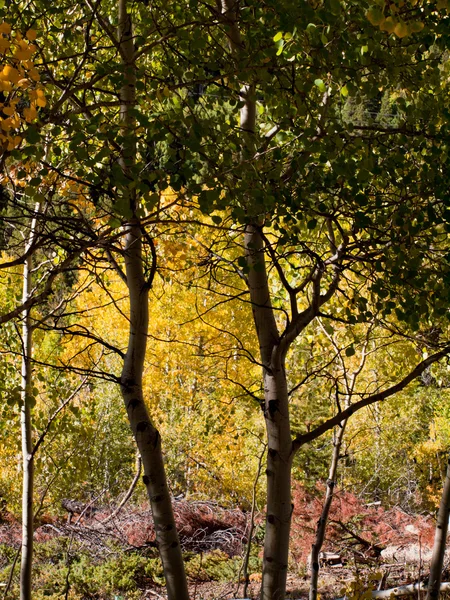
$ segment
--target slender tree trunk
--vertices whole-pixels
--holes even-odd
[[[282,600],[285,596],[292,508],[291,493],[291,470],[293,457],[288,410],[288,399],[286,381],[284,371],[280,369],[276,377],[265,374],[266,401],[265,420],[266,424],[268,444],[267,471],[267,503],[266,530],[264,546],[262,600]]]
[[[131,427],[141,455],[144,469],[143,481],[146,487],[151,505],[157,542],[163,564],[168,596],[169,600],[185,600],[189,599],[182,555],[175,523],[171,500],[166,478],[159,432],[152,423],[145,404],[143,393],[143,370],[148,331],[148,289],[144,276],[142,258],[141,227],[137,224],[129,223],[127,227],[125,260],[130,302],[130,323],[129,342],[121,376],[121,389]]]
[[[242,572],[244,580],[243,595],[245,599],[248,593],[249,579],[248,570],[251,553],[252,544],[255,525],[255,516],[257,504],[257,488],[263,464],[264,456],[266,452],[266,446],[265,444],[264,449],[259,458],[258,467],[253,486],[252,497],[252,503],[249,528],[248,539],[245,555],[242,567]]]
[[[436,600],[439,596],[446,542],[450,512],[450,456],[447,465],[447,470],[440,504],[438,513],[430,571],[429,582],[427,592],[427,600]]]
[[[267,479],[267,508],[263,563],[263,575],[260,600],[285,600],[290,531],[292,510],[291,493],[291,472],[294,453],[291,436],[287,381],[285,369],[285,352],[281,350],[279,334],[270,297],[270,292],[265,260],[265,254],[261,219],[253,214],[253,222],[247,225],[244,238],[245,251],[249,271],[247,281],[263,367],[264,395],[264,411],[268,448],[266,475]],[[256,148],[256,113],[255,86],[250,82],[243,82],[240,93],[243,104],[240,111],[240,126],[244,143],[241,155],[242,160],[252,159]],[[221,0],[230,50],[236,61],[240,61],[245,50],[241,37],[237,20],[238,1],[234,0]],[[253,201],[250,194],[247,199],[249,216],[254,212]]]
[[[266,477],[267,475],[267,507],[261,595],[261,600],[283,600],[285,596],[292,508],[291,497],[291,472],[293,453],[290,427],[287,382],[283,358],[280,351],[279,336],[270,299],[270,292],[265,264],[263,240],[258,226],[248,226],[245,235],[245,244],[249,268],[248,281],[253,313],[263,367],[264,391],[265,395],[264,410],[268,447]]]
[[[151,506],[154,521],[156,537],[165,575],[167,591],[169,600],[189,600],[186,575],[167,482],[159,432],[151,420],[144,400],[143,387],[143,373],[148,333],[148,293],[151,282],[147,281],[144,272],[142,243],[143,229],[136,215],[136,201],[134,187],[131,185],[123,190],[133,216],[125,226],[125,271],[129,293],[130,321],[129,339],[121,376],[121,389],[132,431],[141,455],[144,469],[143,481],[146,487]],[[133,112],[135,104],[135,88],[136,70],[134,60],[134,48],[131,18],[127,11],[127,0],[119,0],[119,23],[118,34],[124,70],[124,83],[120,91],[121,109],[121,119],[124,141],[120,163],[124,174],[132,179],[131,169],[135,160],[135,120]]]
[[[31,600],[32,563],[33,555],[33,498],[34,476],[34,459],[31,424],[32,392],[32,374],[31,370],[32,344],[32,329],[30,315],[30,308],[23,312],[22,339],[21,394],[21,431],[23,476],[22,485],[22,543],[20,577],[20,600]],[[31,277],[32,261],[32,254],[30,254],[25,261],[23,273],[23,303],[29,299],[32,287]],[[33,218],[26,250],[30,247],[34,240],[36,222]]]
[[[336,431],[333,448],[332,458],[330,466],[324,503],[322,507],[321,515],[317,525],[315,541],[312,546],[311,557],[310,561],[311,567],[311,578],[309,596],[309,600],[317,600],[319,570],[320,572],[319,556],[323,543],[328,520],[329,513],[333,499],[334,491],[336,485],[337,469],[346,425],[348,421],[343,421]]]
[[[119,504],[109,516],[100,522],[102,526],[103,525],[107,524],[115,518],[119,513],[131,497],[139,481],[142,469],[142,460],[139,452],[137,449],[136,454],[136,459],[135,463],[136,467],[136,471],[132,481],[127,491]]]

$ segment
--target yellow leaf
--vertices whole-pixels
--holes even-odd
[[[14,54],[14,58],[21,61],[25,61],[29,60],[32,56],[33,55],[33,51],[29,49],[24,50],[20,49],[22,50],[17,50]]]
[[[29,77],[34,81],[39,81],[40,79],[40,75],[36,68],[31,68],[29,72]]]
[[[5,22],[4,22],[0,24],[0,33],[5,34],[10,34],[11,32],[11,25]]]
[[[13,83],[17,83],[21,78],[19,71],[13,67],[9,66],[11,65],[5,65],[1,73],[1,76],[4,80],[9,81]]]
[[[10,106],[7,106],[2,109],[2,112],[8,116],[12,116],[14,114],[15,110],[14,108]]]
[[[37,32],[35,30],[31,29],[26,32],[26,38],[31,41],[33,41],[35,40],[37,36]]]
[[[404,38],[410,34],[410,30],[407,24],[406,23],[401,21],[401,22],[397,23],[397,24],[394,29],[394,33],[400,38]]]
[[[7,39],[3,37],[0,37],[0,52],[4,52],[10,48],[10,41]]]
[[[1,77],[2,74],[0,72],[0,91],[8,91],[6,92],[12,91],[12,86],[11,82],[2,80]]]
[[[19,136],[16,136],[9,138],[7,150],[12,150],[15,148],[19,145],[21,141],[21,137]]]
[[[1,126],[4,131],[8,131],[10,130],[12,126],[11,119],[9,118],[7,119],[3,119],[1,122]]]
[[[37,112],[35,107],[31,105],[31,107],[23,109],[23,114],[27,122],[32,122],[37,116]]]
[[[397,23],[392,17],[387,17],[387,18],[383,20],[380,24],[380,29],[388,32],[389,33],[393,33]]]
[[[25,79],[21,79],[17,84],[17,86],[25,89],[31,85],[29,80],[24,78]]]
[[[371,7],[366,13],[366,17],[372,25],[377,26],[381,24],[384,19],[384,17],[382,11],[377,7]]]

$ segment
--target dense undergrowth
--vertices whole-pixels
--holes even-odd
[[[149,590],[163,598],[164,576],[156,546],[153,523],[147,507],[128,505],[114,519],[108,520],[108,510],[99,508],[92,516],[80,518],[76,515],[70,523],[60,517],[44,519],[35,524],[35,558],[33,576],[33,600],[143,600]],[[367,568],[378,571],[382,563],[381,552],[387,548],[403,547],[420,543],[424,553],[432,544],[434,524],[432,518],[408,514],[397,507],[384,508],[377,504],[367,506],[353,494],[337,490],[323,550],[338,552],[349,573],[358,571],[357,560]],[[224,508],[212,502],[173,501],[189,581],[194,586],[210,582],[239,584],[244,582],[243,561],[249,533],[249,513],[236,509]],[[307,559],[314,537],[315,527],[320,514],[323,489],[318,485],[313,494],[297,483],[293,492],[294,506],[289,573],[307,582]],[[6,584],[20,546],[20,522],[10,514],[3,513],[3,521],[0,525],[0,581]],[[261,571],[264,521],[262,512],[257,514],[247,575],[257,583]],[[16,567],[7,599],[19,598],[18,571]],[[403,570],[400,581],[409,575]]]
[[[120,550],[112,544],[108,549],[110,553],[97,557],[69,538],[63,537],[36,544],[36,558],[34,570],[34,600],[60,600],[64,598],[71,600],[133,600],[141,598],[144,590],[149,587],[158,587],[164,585],[162,565],[155,549],[126,552]],[[201,554],[185,553],[187,576],[193,581],[212,581],[225,582],[238,580],[242,564],[242,558],[238,556],[231,557],[220,549]],[[0,557],[2,568],[0,575],[2,581],[7,581],[15,553],[13,548],[4,544],[0,548]],[[253,553],[250,562],[250,572],[257,572],[261,566],[261,560]],[[9,593],[10,599],[19,597],[18,581],[14,580]]]

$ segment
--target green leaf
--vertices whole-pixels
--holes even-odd
[[[116,229],[120,227],[121,226],[121,222],[118,218],[114,217],[113,217],[109,219],[108,224],[112,229]]]
[[[345,354],[348,358],[349,357],[353,356],[356,353],[354,348],[353,345],[347,348],[346,347]]]
[[[314,80],[314,84],[318,87],[321,92],[325,92],[326,88],[326,86],[323,80],[319,78]]]
[[[275,42],[279,42],[283,37],[283,32],[279,32],[273,37],[273,41]]]
[[[366,13],[366,17],[372,25],[377,26],[383,21],[384,17],[382,10],[380,10],[380,8],[376,6],[372,6]]]
[[[27,130],[25,136],[27,141],[31,144],[36,144],[40,139],[40,135],[36,127],[34,126],[29,126]]]
[[[330,0],[329,3],[331,11],[334,15],[338,15],[340,13],[341,9],[341,4],[340,0]]]

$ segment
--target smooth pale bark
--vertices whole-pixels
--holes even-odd
[[[22,337],[23,348],[21,374],[22,383],[21,400],[21,425],[23,478],[22,485],[22,543],[20,577],[20,600],[31,600],[32,561],[33,555],[33,498],[34,476],[34,460],[31,427],[31,368],[32,334],[30,319],[30,310],[26,309],[23,316]],[[31,290],[31,256],[28,256],[24,264],[23,279],[23,303],[28,300]]]
[[[427,600],[435,600],[439,597],[441,582],[444,557],[450,512],[450,456],[447,465],[446,475],[438,513],[430,571],[429,581],[427,591]]]
[[[270,293],[265,265],[263,240],[258,226],[248,226],[245,235],[245,245],[249,267],[248,282],[253,314],[263,366],[264,390],[264,410],[268,447],[266,475],[267,479],[267,503],[266,526],[263,561],[263,576],[261,594],[262,600],[283,600],[285,596],[292,508],[291,497],[291,470],[293,457],[289,413],[287,383],[283,357],[280,351],[279,336],[270,299]]]
[[[247,261],[249,267],[248,286],[263,369],[264,393],[264,413],[268,447],[266,472],[267,484],[266,533],[265,531],[261,600],[284,600],[285,596],[288,564],[289,542],[292,510],[291,493],[291,472],[293,456],[290,425],[287,382],[284,363],[285,353],[280,350],[280,339],[271,302],[265,259],[264,242],[259,225],[256,221],[246,227],[244,242]],[[254,87],[251,83],[244,82],[240,92],[241,98],[244,103],[240,111],[240,126],[245,144],[242,153],[242,160],[252,156],[255,150],[256,110]],[[238,63],[244,50],[237,21],[236,2],[232,0],[222,0],[222,13],[226,22],[230,51]],[[251,211],[252,197],[247,199]]]
[[[317,600],[318,588],[317,590],[320,567],[319,560],[319,556],[325,536],[329,513],[333,499],[334,491],[336,485],[337,471],[344,434],[347,421],[344,421],[338,429],[335,436],[334,441],[332,457],[328,477],[325,498],[322,508],[321,514],[317,525],[315,541],[312,546],[310,562],[311,570],[311,576],[309,596],[309,600]]]
[[[21,438],[23,471],[22,476],[22,534],[20,580],[20,600],[31,600],[32,567],[33,553],[33,537],[34,531],[33,514],[34,461],[31,421],[32,397],[32,328],[30,315],[31,307],[27,307],[23,312],[22,335],[21,393]],[[25,307],[30,300],[32,288],[32,252],[27,252],[33,247],[36,233],[36,218],[33,218],[25,250],[26,256],[23,271],[23,288],[22,299]],[[39,210],[39,204],[36,204],[36,214]]]
[[[264,543],[262,584],[261,589],[261,600],[285,600],[290,532],[292,511],[291,490],[291,476],[293,453],[290,423],[288,389],[285,368],[285,352],[282,348],[273,310],[265,261],[265,252],[262,228],[256,220],[245,228],[244,244],[249,271],[247,280],[263,370],[264,394],[264,414],[268,447],[266,472],[267,484],[266,528]],[[242,155],[242,160],[252,156],[255,150],[256,108],[254,85],[247,83],[243,83],[240,94],[244,103],[240,111],[240,125],[245,146]],[[243,48],[235,11],[236,3],[231,0],[222,0],[223,13],[228,20],[229,42],[230,48],[236,59],[240,59]],[[252,211],[252,198],[248,197],[249,210]]]
[[[189,600],[186,575],[164,466],[160,435],[150,418],[144,399],[143,388],[143,373],[148,335],[149,316],[148,311],[148,293],[151,282],[146,280],[144,269],[142,244],[143,230],[138,218],[134,216],[124,225],[125,239],[125,270],[129,296],[130,325],[128,346],[121,375],[121,389],[131,428],[141,456],[144,470],[143,481],[146,487],[153,515],[156,538],[165,574],[168,600]],[[120,113],[123,135],[127,140],[124,144],[120,161],[123,172],[127,175],[135,160],[134,134],[136,126],[133,111],[135,104],[135,83],[136,75],[131,17],[128,13],[126,0],[119,0],[119,22],[118,33],[125,80],[120,92],[121,109]],[[133,186],[124,189],[131,213],[135,216],[136,204]]]
[[[266,454],[266,446],[259,459],[257,473],[254,481],[252,493],[252,505],[251,509],[249,530],[246,551],[242,567],[242,571],[244,582],[243,595],[247,597],[248,587],[250,582],[249,579],[248,569],[250,558],[252,545],[253,535],[255,527],[255,518],[257,502],[257,489],[263,463],[265,452]]]

